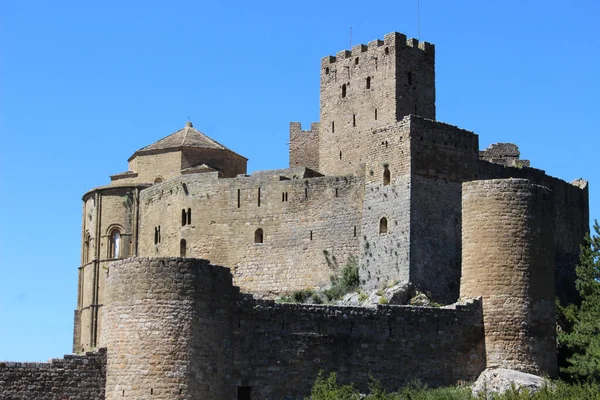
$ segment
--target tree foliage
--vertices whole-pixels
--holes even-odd
[[[560,370],[576,381],[600,382],[600,225],[595,220],[594,229],[595,235],[586,235],[585,244],[581,247],[580,261],[577,267],[577,274],[576,287],[581,297],[581,304],[568,306],[559,310],[567,324],[567,328],[563,332],[559,332],[559,345],[566,347],[572,355],[567,359],[567,365]]]

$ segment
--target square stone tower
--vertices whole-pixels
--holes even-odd
[[[369,138],[374,129],[394,124],[409,114],[417,115],[430,119],[435,119],[435,50],[432,44],[411,39],[407,40],[406,36],[397,32],[385,35],[384,39],[354,46],[351,51],[345,50],[321,60],[319,152],[319,171],[326,175],[337,175],[355,171],[358,166],[365,162]]]

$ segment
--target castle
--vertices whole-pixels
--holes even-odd
[[[304,131],[299,123],[290,123],[289,168],[245,174],[247,159],[200,132],[188,121],[182,129],[133,153],[127,171],[112,175],[110,184],[92,189],[83,196],[82,250],[73,343],[74,354],[48,364],[3,363],[0,368],[5,398],[123,399],[296,399],[307,395],[319,369],[338,372],[340,378],[365,387],[370,373],[390,389],[416,378],[435,385],[475,379],[485,368],[501,366],[554,377],[557,373],[554,298],[572,296],[574,268],[588,224],[588,188],[584,180],[567,183],[530,166],[513,144],[496,144],[480,152],[477,134],[435,120],[435,47],[394,32],[320,60],[320,121]],[[328,287],[332,276],[350,261],[358,263],[361,289],[376,289],[396,281],[410,282],[444,306],[439,308],[383,305],[371,308],[274,303],[273,297],[299,289]],[[49,385],[57,389],[54,396],[31,396]]]

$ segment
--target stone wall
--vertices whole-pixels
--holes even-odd
[[[507,179],[470,182],[463,184],[463,232],[461,297],[482,296],[486,340],[487,366],[514,369],[535,374],[555,377],[557,373],[554,290],[553,255],[551,251],[553,240],[553,199],[549,189],[522,179]]]
[[[356,176],[302,178],[299,173],[284,170],[220,180],[215,172],[185,176],[157,185],[141,193],[140,256],[181,256],[182,239],[185,243],[186,256],[206,258],[215,263],[231,267],[236,284],[245,291],[266,295],[313,287],[322,287],[330,284],[330,276],[337,273],[350,257],[358,255],[363,186],[362,179]],[[191,209],[191,223],[183,225],[181,221],[181,211]],[[155,231],[160,228],[160,242],[155,244]],[[257,242],[256,237],[258,229],[262,230],[261,239]]]
[[[312,123],[310,130],[302,130],[300,122],[290,122],[290,129],[289,162],[289,167],[303,166],[315,170],[319,170],[319,123]]]
[[[362,287],[370,289],[383,287],[397,280],[410,281],[409,261],[410,255],[410,216],[411,166],[410,143],[410,128],[408,120],[404,118],[401,122],[372,131],[365,171],[365,188],[362,215],[362,233],[360,237],[361,264],[360,275]],[[385,217],[386,228],[383,232],[381,225]]]
[[[236,390],[251,389],[253,399],[294,399],[307,397],[319,370],[337,372],[341,382],[355,382],[361,390],[366,390],[370,375],[379,380],[390,390],[418,377],[431,386],[452,384],[460,380],[472,380],[486,367],[481,305],[478,300],[443,308],[427,308],[404,306],[379,306],[373,309],[365,308],[279,304],[266,300],[256,300],[233,287],[228,268],[209,265],[206,260],[171,258],[140,258],[118,261],[111,265],[106,286],[106,303],[102,344],[108,347],[106,398],[207,399],[234,399]]]
[[[435,53],[433,45],[413,39],[407,40],[405,35],[395,32],[385,35],[384,40],[375,40],[366,45],[359,44],[353,47],[351,51],[345,50],[337,53],[335,57],[330,56],[323,58],[321,62],[319,171],[327,175],[345,174],[354,171],[358,166],[366,161],[365,156],[368,151],[371,131],[375,129],[393,124],[409,114],[423,115],[428,118],[435,118],[435,70],[434,63]]]
[[[83,355],[65,355],[63,359],[53,359],[46,363],[0,362],[0,398],[9,400],[61,400],[65,399],[76,400],[104,400],[105,388],[105,382],[106,352],[104,348],[96,352],[90,352]]]
[[[431,386],[454,384],[459,380],[472,380],[486,368],[480,302],[439,309],[404,306],[379,306],[375,309],[362,308],[282,304],[248,299],[240,302],[235,311],[233,325],[233,347],[234,383],[239,387],[251,387],[252,398],[267,399],[295,399],[307,397],[319,371],[336,372],[341,383],[355,383],[360,390],[366,391],[370,376],[381,381],[388,390],[395,389],[415,378]]]
[[[446,124],[414,116],[406,117],[410,124],[410,134],[412,170],[411,174],[410,259],[410,279],[422,291],[429,292],[436,301],[446,304],[456,301],[459,295],[461,252],[461,183],[475,178],[478,149],[478,137],[471,132]]]

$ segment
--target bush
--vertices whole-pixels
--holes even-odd
[[[356,258],[350,257],[346,266],[342,268],[340,276],[331,276],[332,287],[324,291],[324,293],[327,297],[329,301],[341,299],[346,293],[352,292],[357,289],[359,285],[359,270]]]
[[[486,400],[486,396],[482,393],[478,398],[472,397],[470,388],[461,386],[430,389],[417,380],[410,382],[396,392],[392,393],[387,392],[380,383],[372,378],[369,384],[369,395],[362,395],[351,385],[342,385],[337,382],[337,374],[331,373],[327,378],[321,370],[311,391],[310,400],[353,400],[357,399],[374,400]],[[530,393],[526,390],[517,390],[513,388],[502,395],[494,395],[488,394],[487,399],[492,400],[594,400],[600,400],[600,385],[596,383],[577,384],[571,385],[561,381],[556,381],[534,393]]]

